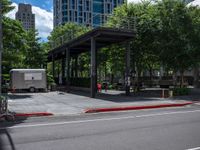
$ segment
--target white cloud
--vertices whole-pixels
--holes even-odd
[[[37,29],[39,33],[39,37],[43,38],[41,39],[46,39],[47,37],[53,29],[53,12],[49,12],[45,10],[35,6],[32,6],[32,10],[35,15],[35,17],[36,29]],[[15,6],[15,9],[8,13],[7,16],[13,19],[15,19],[15,14],[18,10],[18,5],[15,3],[13,3],[12,6]]]
[[[139,3],[143,0],[128,0],[128,3]]]
[[[35,14],[36,22],[36,28],[38,29],[39,33],[42,38],[46,38],[50,33],[53,29],[53,12],[49,12],[45,10],[38,7],[33,6],[33,13]]]
[[[200,0],[195,0],[190,3],[187,5],[194,6],[200,6]]]
[[[15,3],[14,3],[11,5],[15,7],[15,9],[11,11],[6,15],[9,17],[13,19],[15,19],[15,14],[18,10],[18,5]]]

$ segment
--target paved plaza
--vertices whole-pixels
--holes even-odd
[[[180,103],[186,102],[190,99],[188,97],[184,98],[169,99],[170,98],[162,98],[156,95],[148,96],[144,93],[143,96],[139,95],[125,96],[124,92],[116,91],[109,91],[98,94],[96,98],[90,98],[89,93],[79,92],[66,93],[64,92],[54,91],[56,92],[40,93],[9,93],[9,110],[16,113],[22,113],[43,112],[47,112],[52,113],[55,115],[68,115],[81,114],[85,112],[89,108],[102,108],[132,106],[139,106],[167,104]]]

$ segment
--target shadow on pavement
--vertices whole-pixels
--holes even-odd
[[[126,96],[124,92],[120,91],[116,92],[115,94],[111,93],[111,95],[109,92],[97,93],[96,98],[97,99],[119,103],[133,102],[142,101],[155,101],[157,97],[158,101],[160,97],[161,99],[161,95],[162,91],[160,90],[155,91],[155,90],[153,91],[143,91],[136,93],[131,93],[131,95],[130,96]],[[90,97],[90,92],[80,91],[75,90],[71,90],[70,93],[71,94],[77,95],[81,96]],[[167,91],[164,93],[167,94]]]
[[[16,150],[15,144],[13,139],[11,135],[8,127],[14,126],[14,125],[22,123],[28,118],[24,117],[22,118],[17,118],[16,121],[11,122],[1,121],[0,122],[0,150],[8,150],[6,149],[12,150]]]
[[[8,143],[11,150],[16,150],[14,143],[10,134],[7,130],[8,129],[1,129],[0,132],[0,150],[4,150],[8,149],[4,147],[7,147],[4,145],[6,145],[4,141],[6,140],[4,139],[7,139],[7,143]]]
[[[8,95],[9,99],[15,100],[18,99],[22,99],[31,98],[32,96],[33,95],[29,95],[25,94],[26,95],[20,94],[21,95],[15,94],[10,94]]]
[[[152,89],[144,89],[139,92],[132,92],[130,96],[126,96],[125,93],[126,92],[120,91],[109,92],[109,89],[106,93],[103,89],[102,91],[104,92],[99,93],[99,92],[97,93],[96,98],[97,99],[119,103],[132,102],[146,101],[165,100],[183,100],[196,101],[200,101],[200,88],[197,88],[191,89],[191,91],[189,95],[181,96],[176,96],[169,98],[168,98],[169,94],[169,89],[165,89],[164,91],[165,95],[164,97],[168,99],[162,99],[162,89],[158,88],[159,89],[154,88]],[[71,94],[88,97],[90,97],[90,93],[88,88],[88,91],[71,90],[70,93]],[[66,93],[66,89],[62,89],[61,91]]]

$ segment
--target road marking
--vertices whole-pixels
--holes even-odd
[[[195,147],[197,148],[185,149],[188,150],[200,150],[200,147]]]
[[[159,113],[144,115],[132,116],[111,118],[96,119],[88,120],[71,121],[65,122],[60,122],[44,124],[39,124],[23,125],[19,125],[10,127],[6,127],[0,128],[0,130],[7,129],[25,128],[31,127],[35,127],[50,126],[60,125],[69,124],[71,124],[86,123],[91,122],[104,121],[121,120],[127,119],[142,118],[148,117],[161,116],[165,115],[182,114],[191,113],[200,112],[200,110],[195,110],[191,111],[180,111],[165,113]]]

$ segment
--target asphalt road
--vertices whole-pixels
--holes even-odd
[[[75,116],[70,116],[39,118],[34,118],[22,121],[23,122],[15,122],[15,124],[7,124],[5,125],[1,123],[0,134],[0,150],[75,150],[189,150],[187,149],[196,150],[200,149],[200,106],[196,105],[194,106],[179,108],[161,109],[133,111],[124,112],[95,114]]]

